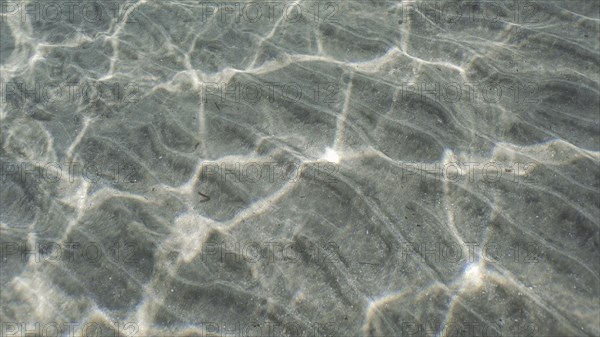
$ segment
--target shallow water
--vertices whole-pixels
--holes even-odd
[[[600,336],[600,118],[599,111],[600,1],[321,1],[233,2],[180,1],[26,2],[1,0],[0,60],[1,80],[0,330],[3,336],[244,336]]]

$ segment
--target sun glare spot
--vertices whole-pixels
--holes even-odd
[[[330,148],[327,148],[325,153],[322,159],[335,163],[339,163],[340,158],[337,152],[334,150]]]

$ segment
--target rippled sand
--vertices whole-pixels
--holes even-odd
[[[76,323],[74,335],[87,335],[86,327],[100,328],[104,336],[476,336],[600,336],[600,120],[599,111],[600,1],[470,2],[459,7],[455,2],[394,1],[272,2],[248,6],[250,2],[147,1],[102,3],[103,15],[94,18],[90,8],[78,8],[56,20],[40,2],[4,2],[0,27],[1,99],[0,317],[6,337],[22,326]]]

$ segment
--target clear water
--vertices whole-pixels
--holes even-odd
[[[222,1],[1,1],[0,62],[1,77],[0,332],[3,336],[472,336],[600,336],[600,124],[599,107],[600,3],[596,0],[534,1]]]

